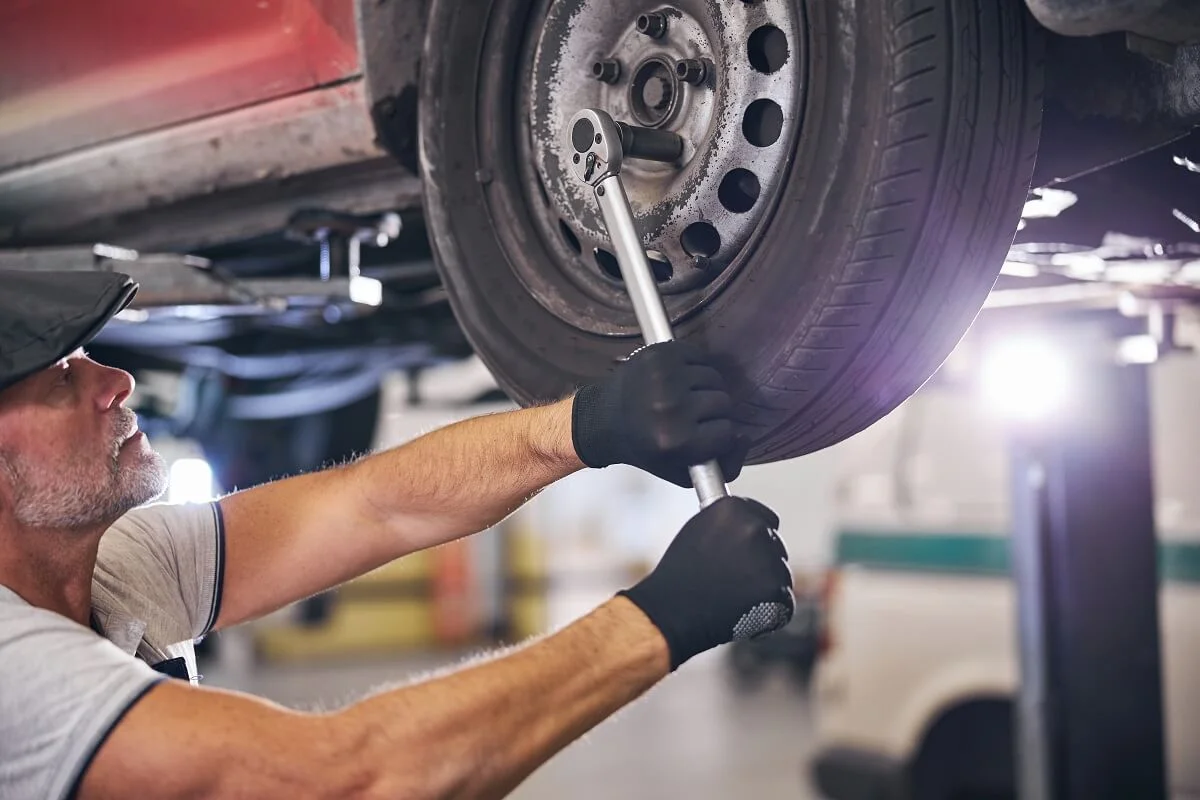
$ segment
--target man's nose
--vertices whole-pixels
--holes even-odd
[[[133,392],[135,385],[135,381],[132,375],[124,370],[100,365],[96,365],[102,372],[101,390],[97,397],[101,410],[107,410],[123,403]]]

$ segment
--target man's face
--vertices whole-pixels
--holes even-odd
[[[143,434],[137,431],[135,414],[123,405],[134,388],[130,374],[98,364],[79,350],[56,364],[0,392],[0,502],[22,526],[58,530],[87,528],[112,522],[131,509],[161,495],[166,485],[166,468],[161,456],[151,449]]]

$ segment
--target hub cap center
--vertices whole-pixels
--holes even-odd
[[[643,62],[635,72],[629,88],[629,106],[635,120],[639,125],[650,127],[660,127],[668,121],[676,107],[675,101],[679,93],[674,68],[662,58],[650,58]]]

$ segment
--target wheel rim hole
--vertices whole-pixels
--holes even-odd
[[[670,262],[661,257],[651,254],[647,254],[649,263],[656,282],[665,283],[671,280],[673,276],[673,268]]]
[[[783,130],[783,113],[781,107],[772,100],[763,98],[752,102],[746,109],[743,119],[743,134],[747,141],[758,147],[767,147],[777,142]]]
[[[582,249],[581,244],[578,238],[564,220],[559,219],[559,231],[565,243],[577,254],[582,254]]]
[[[767,74],[776,72],[787,62],[789,55],[787,38],[783,31],[772,25],[765,25],[755,30],[749,37],[747,47],[750,64],[756,71]]]
[[[680,240],[681,245],[688,254],[694,256],[712,257],[719,251],[721,244],[720,235],[714,226],[704,221],[698,221],[687,226],[681,235]]]
[[[594,256],[597,263],[601,270],[609,277],[617,281],[621,281],[622,279],[618,260],[612,253],[601,248],[596,248],[594,252]]]
[[[540,173],[536,174],[538,190],[544,205],[550,208],[551,203],[546,189]]]
[[[623,282],[623,277],[618,259],[610,252],[598,247],[594,252],[595,260],[604,274],[615,281]],[[647,253],[647,258],[656,282],[663,283],[670,281],[674,274],[673,267],[670,262],[657,253]]]
[[[718,198],[724,208],[734,213],[744,213],[750,210],[756,203],[761,191],[760,183],[754,173],[742,168],[736,168],[727,172],[718,188]]]

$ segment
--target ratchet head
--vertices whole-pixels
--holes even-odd
[[[617,124],[609,114],[601,110],[588,108],[576,113],[567,127],[568,149],[570,153],[571,168],[578,179],[594,187],[606,177],[620,173],[624,155],[621,132]]]

